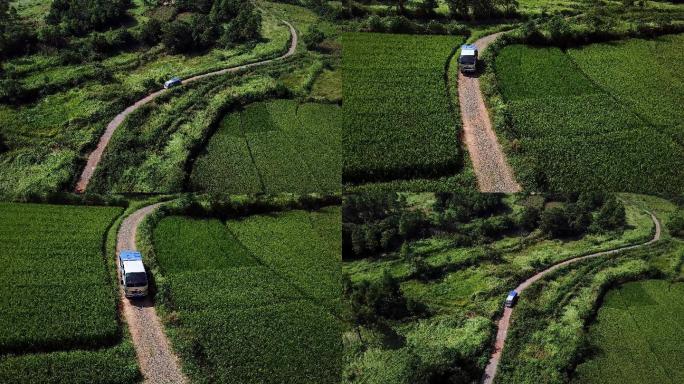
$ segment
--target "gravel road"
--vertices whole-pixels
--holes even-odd
[[[187,379],[182,373],[178,359],[174,354],[169,341],[164,332],[163,326],[157,315],[151,296],[140,299],[127,299],[121,290],[121,307],[124,318],[129,327],[140,368],[146,383],[154,384],[161,383],[186,383]],[[136,250],[136,242],[137,228],[144,218],[155,210],[162,203],[157,203],[137,210],[123,221],[117,235],[117,253],[123,249]]]
[[[546,275],[560,268],[579,261],[602,256],[613,255],[621,252],[646,246],[660,240],[661,234],[661,229],[660,224],[656,216],[652,213],[647,211],[651,217],[654,224],[655,230],[653,238],[645,243],[622,247],[592,254],[569,259],[554,265],[534,275],[523,282],[515,289],[519,294],[531,285]],[[502,353],[510,324],[511,317],[514,308],[505,308],[502,316],[498,322],[497,329],[497,333],[494,348],[482,379],[482,384],[492,384],[494,380]]]
[[[75,187],[75,192],[79,193],[83,193],[86,189],[93,174],[115,130],[122,124],[126,117],[135,111],[140,107],[148,103],[167,91],[167,89],[161,89],[150,94],[139,100],[114,117],[108,124],[105,131],[99,140],[97,147],[87,156],[87,162]],[[283,20],[282,22],[287,25],[290,30],[291,37],[290,46],[286,53],[276,58],[256,62],[228,68],[212,72],[191,77],[183,80],[183,84],[190,83],[205,78],[224,74],[232,72],[237,72],[246,69],[260,66],[292,56],[296,50],[298,42],[298,36],[296,31],[291,24]]]
[[[479,79],[477,74],[464,74],[459,71],[458,80],[459,103],[463,122],[463,138],[472,161],[480,192],[514,193],[520,191],[520,186],[515,179],[513,172],[508,163],[491,124],[490,118],[481,93]],[[502,33],[496,33],[479,39],[475,43],[480,53]]]

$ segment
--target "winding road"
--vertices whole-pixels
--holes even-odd
[[[75,193],[84,193],[91,179],[113,134],[128,116],[142,106],[150,102],[169,90],[167,89],[161,89],[150,94],[139,100],[114,117],[108,124],[104,132],[100,138],[96,148],[88,155],[86,164],[75,187]],[[298,36],[296,30],[289,22],[282,20],[283,23],[289,28],[291,37],[290,42],[290,46],[287,52],[280,56],[272,59],[264,60],[223,69],[216,71],[194,76],[183,80],[182,83],[187,84],[209,77],[221,75],[228,73],[238,72],[246,69],[265,65],[272,62],[284,59],[291,56],[295,53],[298,42]]]
[[[513,193],[518,192],[522,189],[517,181],[494,132],[481,90],[478,75],[464,74],[459,71],[458,84],[459,102],[463,126],[463,140],[467,147],[477,179],[478,187],[481,192]],[[499,32],[479,39],[474,43],[481,53],[504,32]]]
[[[660,240],[661,234],[661,227],[657,218],[653,213],[646,211],[651,217],[655,229],[653,238],[643,243],[617,248],[611,250],[599,252],[566,260],[537,273],[520,284],[515,289],[519,294],[531,285],[546,275],[558,269],[573,263],[584,260],[602,256],[613,255],[624,251],[638,248],[650,245]],[[501,318],[498,322],[496,338],[491,356],[482,379],[482,384],[493,384],[505,343],[512,315],[514,308],[506,307]]]
[[[181,365],[178,358],[174,353],[170,342],[166,336],[163,325],[156,313],[153,300],[150,296],[140,299],[128,300],[121,289],[121,306],[124,319],[128,325],[136,354],[145,383],[154,384],[180,384],[189,382],[181,370]],[[101,137],[95,150],[89,154],[87,163],[75,188],[76,193],[84,193],[108,143],[116,129],[122,124],[126,117],[143,105],[147,104],[168,90],[163,89],[152,93],[134,103],[116,116],[109,124]],[[124,219],[118,231],[116,248],[117,254],[124,249],[137,249],[136,238],[139,225],[145,218],[163,203],[156,203],[139,209]],[[289,27],[291,37],[289,50],[279,57],[228,68],[188,78],[182,81],[185,84],[205,78],[243,70],[249,68],[260,66],[292,56],[296,50],[298,42],[297,32],[291,24],[283,20],[282,22]]]

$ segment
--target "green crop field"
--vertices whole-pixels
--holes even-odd
[[[165,281],[164,300],[177,317],[168,329],[186,368],[196,380],[214,382],[267,383],[338,383],[341,360],[341,333],[337,312],[340,288],[340,243],[339,208],[333,207],[311,212],[292,211],[264,216],[253,216],[225,223],[214,220],[201,220],[175,216],[163,218],[154,230],[154,246],[160,273]]]
[[[651,40],[630,40],[607,44],[595,44],[565,52],[555,48],[535,48],[518,45],[505,47],[496,58],[495,66],[499,87],[510,108],[514,129],[509,134],[516,143],[509,155],[518,177],[528,188],[564,191],[603,188],[644,193],[675,195],[684,188],[684,138],[682,134],[682,112],[679,106],[684,98],[684,70],[681,49],[684,35],[670,35]]]
[[[122,330],[118,320],[116,290],[103,255],[104,235],[115,218],[122,213],[122,209],[115,207],[90,207],[0,203],[0,271],[0,382],[34,383],[38,382],[73,383],[125,383],[137,380],[138,372],[132,347],[127,343],[122,343]]]
[[[684,315],[684,307],[681,298],[684,293],[684,284],[658,280],[647,280],[625,284],[609,292],[605,297],[596,320],[589,332],[590,341],[596,348],[597,354],[578,366],[572,383],[603,383],[607,384],[618,383],[622,384],[655,382],[660,383],[684,383],[684,362],[681,358],[684,354],[684,328],[681,320]]]
[[[460,145],[458,140],[459,120],[448,95],[445,80],[445,65],[453,49],[463,43],[463,38],[456,36],[416,36],[361,33],[343,34],[343,117],[343,182],[355,183],[417,178],[431,178],[454,175],[461,169]]]
[[[193,188],[201,191],[227,193],[292,192],[307,193],[317,191],[322,192],[339,191],[341,167],[340,138],[341,120],[340,109],[337,105],[308,103],[300,104],[291,100],[276,100],[251,104],[242,111],[230,113],[223,119],[217,132],[212,136],[204,153],[196,161],[191,177]]]

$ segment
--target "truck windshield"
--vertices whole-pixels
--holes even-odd
[[[142,272],[138,272],[134,273],[127,273],[125,278],[125,282],[127,287],[141,287],[146,285],[147,283],[146,273]]]
[[[460,56],[459,60],[461,64],[466,64],[470,65],[475,64],[476,60],[475,56],[471,55],[467,56]]]

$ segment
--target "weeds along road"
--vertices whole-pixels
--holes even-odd
[[[167,91],[167,89],[161,89],[150,94],[139,100],[114,117],[108,124],[95,149],[88,155],[86,164],[75,187],[75,192],[82,193],[86,190],[90,180],[115,130],[122,124],[126,117],[142,106],[148,103]],[[209,77],[240,71],[246,69],[265,65],[272,62],[284,59],[291,56],[295,53],[298,42],[298,36],[296,30],[289,22],[283,20],[281,21],[288,26],[291,35],[290,46],[287,52],[280,56],[272,59],[264,60],[228,68],[191,77],[183,80],[182,83],[185,84]]]
[[[463,74],[459,69],[458,83],[459,102],[463,126],[463,139],[467,147],[477,179],[479,190],[483,192],[516,193],[521,189],[514,176],[513,172],[499,143],[496,135],[492,127],[491,121],[481,92],[478,74],[470,75]],[[480,38],[474,43],[481,54],[502,32]]]
[[[167,384],[188,383],[187,379],[182,372],[180,363],[178,358],[174,353],[163,326],[155,310],[153,299],[149,296],[141,299],[131,300],[126,298],[122,289],[120,290],[121,306],[124,319],[128,325],[139,364],[146,383],[155,384]],[[87,164],[82,173],[75,189],[78,194],[85,191],[106,147],[114,132],[121,124],[127,116],[143,105],[150,102],[167,90],[163,89],[152,93],[127,108],[119,114],[109,123],[96,148],[88,157]],[[158,208],[162,203],[156,203],[137,210],[123,220],[117,234],[117,254],[124,249],[137,249],[136,242],[137,230],[144,218]],[[286,53],[276,58],[246,64],[188,78],[182,83],[190,83],[207,77],[220,75],[266,64],[289,57],[295,53],[298,42],[298,36],[295,29],[290,23],[283,21],[289,28],[291,36],[290,47]],[[120,277],[120,271],[116,272]]]
[[[546,275],[558,269],[573,263],[587,259],[616,254],[625,251],[650,245],[660,240],[661,234],[661,227],[657,218],[653,213],[646,211],[650,216],[654,224],[655,231],[652,239],[640,244],[625,246],[606,251],[599,252],[566,260],[553,265],[542,271],[537,273],[523,282],[515,289],[519,294],[531,285]],[[482,380],[482,384],[493,384],[494,380],[505,343],[510,323],[512,313],[514,308],[506,307],[498,323],[495,344],[489,361],[486,367]]]

